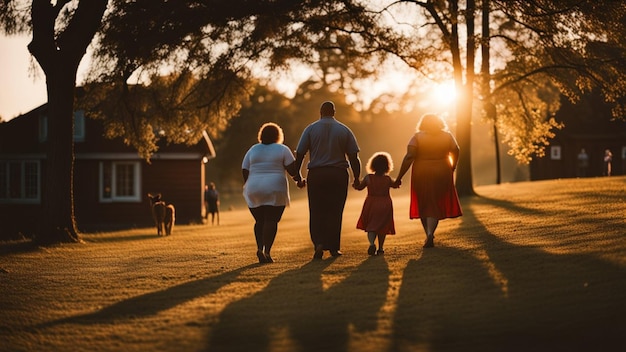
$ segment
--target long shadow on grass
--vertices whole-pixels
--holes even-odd
[[[468,316],[478,310],[492,311],[494,306],[503,305],[503,296],[499,287],[493,282],[480,262],[469,253],[457,249],[438,246],[432,249],[425,250],[419,259],[410,261],[404,270],[393,327],[393,351],[418,350],[439,350],[438,345],[444,343],[446,348],[455,350],[458,342],[467,342],[472,339],[472,332],[477,330],[474,325],[467,326]],[[469,346],[479,347],[471,342],[465,349]]]
[[[167,237],[163,236],[158,236],[152,233],[144,233],[140,234],[122,236],[118,235],[110,236],[103,236],[91,235],[87,238],[84,238],[84,241],[88,243],[108,243],[129,242],[133,241],[154,240],[163,239]]]
[[[5,242],[0,241],[0,257],[7,255],[19,253],[33,252],[38,250],[42,247],[30,240],[11,241]]]
[[[463,236],[472,249],[452,248],[440,245],[432,249],[425,250],[420,258],[409,262],[404,272],[394,324],[393,351],[424,349],[432,351],[455,350],[521,351],[561,351],[626,350],[626,269],[590,255],[578,254],[553,254],[536,247],[515,245],[504,241],[489,230],[489,223],[478,218],[474,212],[475,206],[486,207],[485,199],[465,201],[462,223],[457,231],[440,236]],[[495,206],[515,211],[502,202],[493,202]],[[522,237],[525,233],[522,228],[518,233]],[[493,216],[497,216],[498,211],[494,209]],[[546,217],[546,226],[551,222]]]
[[[231,283],[236,280],[240,273],[250,268],[258,266],[255,264],[242,267],[217,276],[213,276],[198,280],[188,282],[159,291],[152,292],[124,300],[94,312],[70,317],[41,324],[35,327],[42,328],[63,324],[107,324],[116,322],[122,320],[155,315],[161,312],[202,296],[214,293],[222,287]]]
[[[478,203],[497,207],[506,209],[510,211],[518,213],[522,215],[527,215],[544,216],[546,215],[544,211],[523,206],[521,206],[517,203],[501,199],[494,198],[490,198],[485,196],[475,196],[477,197],[465,198],[463,200],[464,206],[463,210],[465,215],[465,204],[470,203],[467,201],[471,201],[473,203]]]
[[[385,259],[372,257],[363,262],[343,280],[324,290],[322,275],[333,260],[313,261],[299,268],[286,272],[272,280],[265,289],[250,297],[231,304],[221,313],[218,324],[211,332],[206,350],[214,351],[269,351],[278,347],[278,350],[311,351],[347,351],[351,329],[362,334],[376,330],[378,321],[377,315],[385,301],[388,288],[389,270]]]

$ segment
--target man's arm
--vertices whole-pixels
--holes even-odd
[[[360,184],[361,162],[358,156],[358,153],[350,153],[349,152],[348,157],[354,178],[353,185],[355,188]]]
[[[305,155],[303,152],[302,154],[297,152],[295,154],[295,158],[294,167],[300,176],[301,174],[301,168]]]
[[[297,187],[302,188],[306,185],[306,180],[302,179],[301,168],[305,154],[301,154],[296,152],[296,159],[290,166],[293,172],[292,174],[288,169],[289,174],[293,176],[293,180],[297,183]]]

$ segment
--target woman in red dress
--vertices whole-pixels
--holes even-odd
[[[426,235],[426,240],[423,247],[427,248],[434,247],[434,236],[439,220],[447,218],[454,218],[463,215],[454,183],[453,174],[458,163],[459,147],[455,139],[449,131],[443,119],[436,114],[426,114],[420,120],[417,131],[408,143],[407,152],[403,159],[395,185],[399,186],[404,175],[412,164],[410,212],[410,219],[420,219]]]
[[[367,188],[367,196],[364,202],[361,214],[357,224],[357,228],[366,231],[370,245],[368,249],[368,255],[381,255],[385,253],[383,247],[387,234],[395,234],[395,226],[393,216],[393,204],[389,191],[390,187],[394,187],[394,182],[388,175],[393,168],[393,163],[390,155],[385,152],[377,152],[369,160],[367,164],[367,168],[369,172],[359,184],[354,186],[355,189],[360,190]],[[378,237],[378,251],[376,248],[375,241]]]

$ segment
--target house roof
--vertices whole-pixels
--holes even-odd
[[[45,129],[42,132],[41,121],[46,112],[47,103],[5,123],[0,123],[0,157],[8,158],[29,156],[35,158],[43,158],[46,152]],[[141,159],[136,150],[132,147],[125,144],[121,138],[108,139],[104,135],[104,127],[100,121],[85,117],[84,122],[84,139],[76,141],[74,146],[76,159]],[[191,146],[184,144],[168,144],[163,141],[158,143],[159,150],[153,155],[153,159],[209,159],[214,158],[216,154],[210,138],[204,130],[201,138],[196,144]]]

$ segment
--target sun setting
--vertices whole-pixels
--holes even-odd
[[[445,81],[447,82],[435,83],[430,93],[431,98],[436,105],[441,106],[448,106],[454,102],[457,96],[453,81]]]

